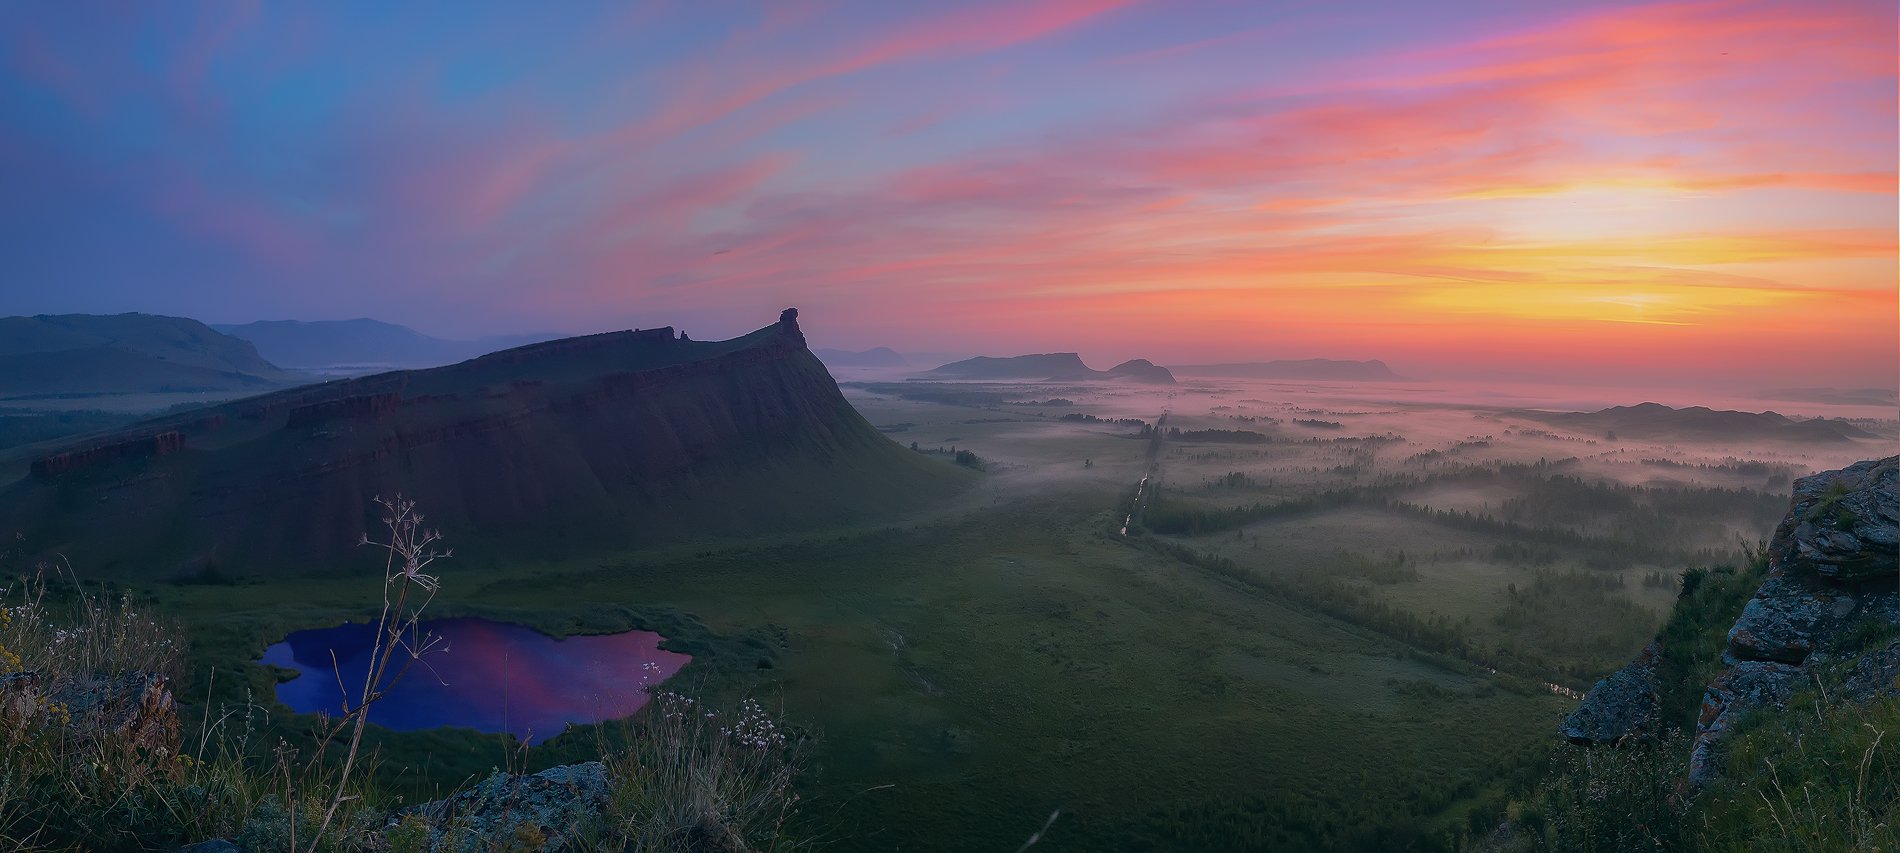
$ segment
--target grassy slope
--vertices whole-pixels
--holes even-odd
[[[679,634],[700,658],[681,678],[716,694],[757,688],[822,737],[816,786],[806,791],[805,828],[844,849],[1005,848],[1020,844],[1056,808],[1064,813],[1043,843],[1050,849],[1238,848],[1335,843],[1382,825],[1404,833],[1435,825],[1434,815],[1525,760],[1566,704],[1552,696],[1504,693],[1488,682],[1416,661],[1383,639],[1270,602],[1196,569],[1123,544],[1105,533],[1115,494],[1078,486],[1034,501],[1009,502],[901,526],[826,533],[705,550],[678,548],[600,559],[447,570],[444,611],[506,614],[555,632],[646,625]],[[229,674],[286,630],[329,624],[367,607],[369,590],[331,583],[278,581],[266,586],[162,588],[164,605],[196,626],[204,660]],[[414,764],[434,783],[450,783],[499,763],[502,749],[495,739],[440,732],[382,736],[390,766]],[[536,750],[543,764],[585,755],[592,737],[581,732]],[[268,695],[263,673],[253,667],[248,687]]]

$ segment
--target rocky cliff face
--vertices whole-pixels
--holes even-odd
[[[1753,711],[1780,706],[1800,687],[1814,683],[1838,698],[1858,699],[1900,691],[1900,638],[1894,635],[1900,620],[1900,499],[1895,496],[1900,457],[1889,457],[1803,478],[1794,483],[1792,506],[1768,545],[1769,574],[1728,632],[1722,670],[1703,693],[1688,776],[1693,784],[1706,784],[1719,773],[1723,743],[1740,719]],[[1654,731],[1657,709],[1654,643],[1636,662],[1600,682],[1561,728],[1574,743],[1605,744]]]
[[[82,569],[102,574],[162,576],[209,565],[241,574],[323,570],[350,564],[357,535],[375,522],[371,498],[402,491],[418,499],[434,525],[454,533],[465,552],[501,557],[626,546],[705,536],[758,534],[849,522],[946,493],[965,476],[905,451],[879,434],[849,406],[824,368],[807,350],[793,311],[777,323],[741,338],[719,342],[686,341],[667,329],[613,333],[535,344],[436,369],[390,373],[289,390],[150,422],[41,457],[0,495],[0,531],[24,533],[29,550],[67,553]]]

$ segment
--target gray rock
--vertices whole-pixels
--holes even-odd
[[[1790,509],[1768,545],[1769,574],[1729,632],[1723,658],[1728,668],[1710,684],[1704,697],[1691,760],[1690,782],[1701,785],[1719,773],[1721,744],[1739,718],[1753,710],[1782,704],[1797,686],[1824,674],[1845,682],[1823,686],[1857,699],[1895,688],[1893,679],[1900,674],[1900,649],[1893,643],[1869,649],[1860,648],[1870,636],[1879,637],[1900,620],[1900,498],[1896,494],[1896,472],[1900,470],[1900,457],[1890,457],[1796,480]]]
[[[1634,661],[1594,685],[1576,711],[1567,717],[1559,728],[1562,735],[1573,743],[1581,745],[1605,745],[1655,733],[1660,719],[1660,700],[1656,669],[1660,653],[1659,643],[1652,642]]]
[[[223,839],[213,839],[188,845],[179,848],[177,853],[244,853],[243,849],[230,841]]]
[[[1799,479],[1794,483],[1792,509],[1777,529],[1770,545],[1770,556],[1780,569],[1796,575],[1812,575],[1835,581],[1863,581],[1900,575],[1900,498],[1895,487],[1900,472],[1900,457],[1887,457]]]
[[[53,719],[48,712],[56,706],[64,710],[66,736],[85,742],[109,737],[125,747],[175,755],[179,745],[180,723],[168,677],[154,673],[134,672],[108,676],[86,676],[46,679],[31,670],[0,674],[0,719],[11,725],[44,725]]]
[[[1884,647],[1869,650],[1855,657],[1842,679],[1842,696],[1853,701],[1865,701],[1881,695],[1900,695],[1900,638],[1891,639]]]
[[[1744,661],[1728,668],[1710,684],[1702,700],[1696,740],[1692,751],[1688,775],[1691,784],[1701,785],[1713,780],[1719,773],[1721,744],[1741,717],[1759,708],[1781,706],[1793,691],[1800,671],[1797,667],[1782,663],[1757,661]]]
[[[522,828],[534,829],[545,839],[547,851],[579,849],[587,833],[602,820],[610,791],[605,767],[599,761],[560,766],[527,776],[499,772],[472,788],[445,799],[402,810],[404,814],[419,815],[431,824],[432,850],[483,851],[513,842]]]

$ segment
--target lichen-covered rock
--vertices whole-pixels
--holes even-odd
[[[1846,468],[1799,479],[1794,483],[1792,508],[1775,533],[1770,545],[1770,556],[1784,571],[1842,581],[1856,581],[1895,576],[1900,570],[1900,497],[1896,493],[1896,477],[1900,475],[1900,456],[1861,462]]]
[[[1843,697],[1852,701],[1865,701],[1881,695],[1900,695],[1900,638],[1894,638],[1882,647],[1871,648],[1856,656],[1843,675],[1841,687]]]
[[[1636,659],[1594,685],[1576,711],[1566,718],[1559,729],[1564,737],[1578,745],[1605,745],[1655,733],[1660,717],[1660,700],[1656,666],[1661,652],[1658,643],[1652,642]]]
[[[1739,719],[1749,712],[1766,707],[1779,707],[1793,691],[1800,668],[1783,663],[1746,660],[1728,668],[1711,683],[1703,698],[1688,775],[1692,784],[1701,785],[1713,780],[1719,772],[1719,746]]]
[[[1894,689],[1893,678],[1900,673],[1900,649],[1893,644],[1863,648],[1869,638],[1890,634],[1900,617],[1900,498],[1896,494],[1896,472],[1900,470],[1900,457],[1891,457],[1797,479],[1789,512],[1768,545],[1769,574],[1729,632],[1723,660],[1729,667],[1710,684],[1703,700],[1689,772],[1691,783],[1704,784],[1719,772],[1720,747],[1737,719],[1755,709],[1782,704],[1797,686],[1823,673],[1844,682],[1827,686],[1857,699]]]
[[[483,851],[531,842],[538,849],[553,851],[578,849],[587,834],[601,822],[609,794],[608,776],[600,761],[558,766],[529,776],[498,772],[472,788],[447,799],[405,809],[391,825],[396,826],[403,815],[416,815],[430,823],[431,851]]]
[[[1817,634],[1826,634],[1827,622],[1850,617],[1855,603],[1853,597],[1834,590],[1817,590],[1780,574],[1766,579],[1754,598],[1747,602],[1742,613],[1728,634],[1726,651],[1731,662],[1746,660],[1777,661],[1792,664],[1801,664],[1814,650]]]
[[[186,845],[178,849],[177,853],[244,853],[243,849],[232,842],[224,839],[213,839],[192,844]]]
[[[0,727],[18,732],[29,726],[56,725],[64,728],[67,736],[84,742],[109,738],[124,746],[175,755],[181,729],[168,677],[154,673],[133,672],[109,677],[58,678],[50,684],[37,672],[0,673]]]

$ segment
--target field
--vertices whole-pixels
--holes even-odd
[[[1454,406],[1395,389],[1386,392],[1225,381],[1158,391],[1095,385],[866,383],[845,388],[852,403],[893,440],[952,465],[957,450],[986,471],[977,485],[950,502],[893,522],[788,536],[503,565],[477,559],[446,567],[439,611],[511,618],[556,634],[652,627],[698,658],[679,678],[692,692],[758,695],[818,739],[799,829],[839,850],[1014,849],[1057,814],[1039,849],[1424,849],[1492,819],[1505,794],[1540,774],[1568,696],[1634,653],[1663,619],[1681,569],[1730,559],[1741,542],[1761,539],[1785,506],[1788,478],[1874,453],[1862,444],[1755,446],[1623,441],[1553,431],[1502,406]],[[270,705],[270,673],[248,662],[285,632],[365,615],[374,582],[331,578],[152,587],[163,610],[190,625],[200,668],[185,695]],[[464,732],[377,733],[385,784],[414,797],[446,789],[507,760],[503,741]],[[530,752],[533,765],[585,757],[594,737],[577,730]],[[298,724],[279,706],[272,724],[291,734]]]

